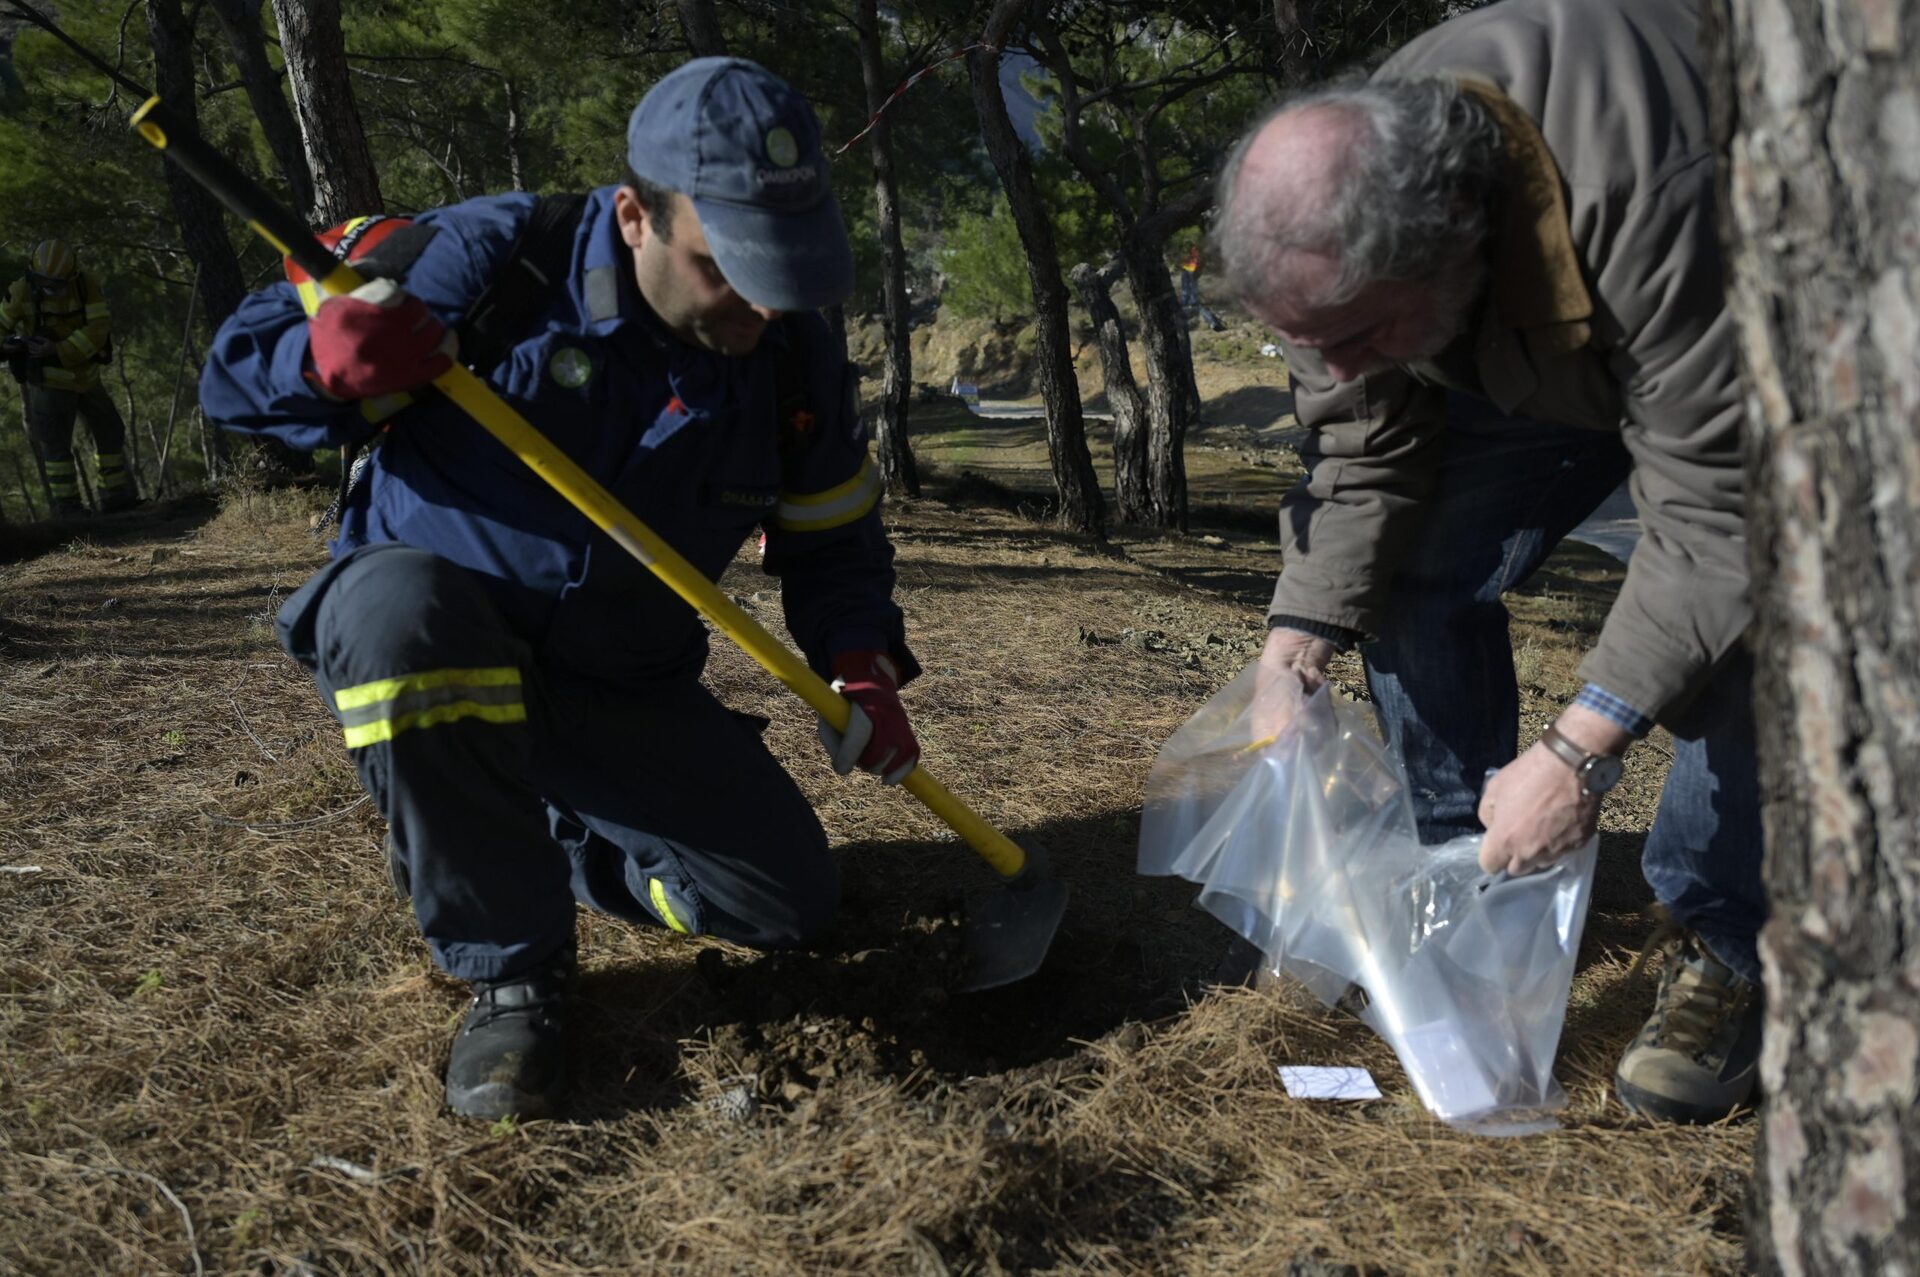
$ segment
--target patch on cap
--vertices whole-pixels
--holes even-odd
[[[765,142],[767,156],[771,163],[782,168],[794,166],[799,158],[799,146],[792,132],[783,126],[773,128],[766,136]]]

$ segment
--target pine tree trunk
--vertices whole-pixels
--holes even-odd
[[[1765,1091],[1753,1242],[1758,1270],[1782,1275],[1920,1272],[1920,774],[1920,399],[1920,7],[1830,0],[1718,0],[1716,101],[1729,150],[1726,200],[1732,309],[1747,366],[1749,535],[1755,573],[1757,701],[1772,918],[1760,938],[1769,999],[1761,1078]]]
[[[1135,232],[1124,239],[1121,252],[1139,312],[1147,375],[1147,492],[1152,525],[1184,531],[1188,528],[1187,488],[1184,464],[1184,442],[1195,398],[1190,357],[1182,340],[1186,320],[1163,262],[1164,242],[1146,242]]]
[[[279,76],[267,54],[259,17],[262,0],[215,0],[211,6],[226,36],[254,113],[286,179],[294,207],[307,210],[313,203],[312,182],[298,127],[288,102],[280,87]]]
[[[183,245],[197,267],[198,293],[206,333],[210,336],[243,299],[247,290],[238,261],[226,232],[224,206],[174,164],[163,164],[170,202],[180,225]],[[177,0],[146,0],[146,10],[155,63],[155,91],[189,128],[198,128],[193,74],[193,27]],[[250,447],[248,454],[271,481],[312,470],[312,455],[295,452],[276,440],[262,439]],[[210,476],[222,458],[220,443],[214,442],[203,452]]]
[[[1151,524],[1152,506],[1148,493],[1147,442],[1143,401],[1132,371],[1130,353],[1117,309],[1110,296],[1112,277],[1084,262],[1074,267],[1069,275],[1093,326],[1102,366],[1105,392],[1113,415],[1116,519],[1125,524]]]
[[[247,292],[237,258],[226,233],[224,207],[173,163],[162,163],[170,201],[180,228],[183,245],[199,271],[202,315],[209,336],[239,304]],[[193,72],[193,28],[177,0],[146,0],[146,13],[155,64],[155,90],[186,126],[197,129],[197,100]]]
[[[1106,522],[1103,497],[1088,450],[1068,328],[1068,303],[1051,228],[1032,174],[1029,158],[1011,123],[999,83],[1000,55],[989,50],[978,50],[968,55],[973,95],[987,149],[1006,195],[1025,251],[1035,313],[1036,350],[1035,372],[1046,408],[1049,448],[1062,525],[1103,536]],[[1026,8],[1025,0],[998,0],[982,41],[997,46]]]
[[[696,57],[723,56],[729,53],[713,0],[675,0],[691,53]]]
[[[378,178],[351,87],[341,22],[340,0],[273,0],[284,56],[314,188],[310,222],[319,229],[355,216],[385,211]]]
[[[901,229],[890,120],[883,114],[868,135],[874,174],[875,214],[881,249],[884,344],[883,387],[874,439],[881,476],[888,491],[919,495],[917,469],[906,433],[911,390],[911,354],[905,256]],[[891,92],[884,67],[877,0],[861,0],[859,46],[868,112],[880,112]]]

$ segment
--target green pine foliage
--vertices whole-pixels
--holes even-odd
[[[569,0],[343,0],[343,27],[357,102],[389,212],[405,213],[516,187],[543,192],[585,189],[621,179],[628,111],[650,85],[687,55],[673,0],[585,3]],[[43,32],[23,25],[16,35],[0,130],[0,285],[18,276],[32,243],[53,234],[70,240],[106,279],[120,360],[106,378],[129,421],[138,482],[150,493],[163,446],[175,492],[205,483],[222,465],[195,413],[194,382],[208,332],[185,322],[194,273],[166,190],[162,158],[125,126],[138,103]],[[898,77],[942,63],[889,108],[912,295],[969,314],[1018,319],[1032,309],[1024,253],[980,143],[966,62],[941,60],[977,37],[987,6],[974,0],[920,0],[912,6],[883,6],[885,58]],[[1120,96],[1082,117],[1083,136],[1103,167],[1137,199],[1152,179],[1164,199],[1208,180],[1227,144],[1275,88],[1264,49],[1269,7],[1253,0],[1053,6],[1049,9],[1089,80],[1156,80],[1202,59],[1236,59],[1239,71],[1165,102]],[[718,8],[731,49],[785,74],[808,94],[823,120],[834,185],[856,252],[855,315],[879,308],[880,269],[870,153],[864,140],[837,154],[869,122],[856,39],[839,2],[723,1]],[[203,134],[283,198],[288,186],[257,122],[219,25],[205,6],[186,5],[196,17],[196,106]],[[1032,157],[1064,266],[1107,258],[1118,232],[1107,206],[1058,154],[1058,113],[1041,116],[1042,143]],[[1404,39],[1437,14],[1444,0],[1343,0],[1322,6],[1321,45],[1346,58]],[[70,34],[144,84],[154,80],[142,6],[64,4],[59,19]],[[23,486],[44,513],[11,379],[0,379],[0,515],[26,517]],[[279,277],[278,256],[247,229],[229,222],[224,229],[253,288]],[[270,59],[279,60],[271,5],[261,5]],[[1043,101],[1055,91],[1044,71],[1028,76]]]

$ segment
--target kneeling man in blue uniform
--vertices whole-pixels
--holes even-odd
[[[816,312],[851,292],[852,260],[811,108],[789,85],[750,61],[712,58],[691,62],[658,82],[630,117],[628,181],[567,202],[517,195],[478,199],[401,221],[351,223],[335,248],[384,278],[307,310],[299,287],[279,283],[248,298],[221,329],[202,382],[205,409],[227,428],[275,436],[295,448],[368,446],[344,495],[333,562],[290,599],[278,617],[283,645],[314,674],[367,789],[390,824],[389,856],[437,964],[473,986],[473,1004],[453,1044],[445,1082],[453,1110],[483,1119],[553,1113],[565,1092],[564,1022],[577,901],[637,922],[771,949],[807,943],[837,908],[837,875],[820,822],[749,720],[729,712],[700,684],[708,640],[697,614],[450,403],[424,387],[457,356],[709,578],[717,579],[748,537],[765,529],[765,569],[781,578],[786,625],[810,662],[856,705],[847,733],[821,732],[839,772],[859,766],[897,783],[919,756],[897,689],[919,670],[907,646],[851,369]]]

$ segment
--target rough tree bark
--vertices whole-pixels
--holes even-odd
[[[1717,103],[1728,148],[1726,218],[1733,309],[1747,369],[1749,533],[1757,603],[1757,701],[1772,917],[1760,939],[1769,992],[1761,1077],[1765,1092],[1752,1241],[1759,1270],[1783,1275],[1920,1272],[1920,740],[1920,179],[1920,5],[1842,0],[1716,0]]]
[[[1032,174],[1030,160],[1011,123],[1000,87],[998,50],[1031,0],[996,0],[980,41],[991,47],[968,54],[972,92],[988,152],[1005,192],[1023,244],[1035,309],[1036,354],[1035,371],[1046,408],[1049,448],[1061,524],[1103,536],[1106,522],[1104,501],[1087,446],[1082,407],[1073,367],[1068,322],[1068,301],[1052,231]]]
[[[203,327],[208,338],[245,297],[246,287],[239,263],[227,234],[223,206],[174,164],[162,162],[168,194],[186,252],[196,266]],[[193,68],[194,25],[177,0],[146,0],[146,15],[155,65],[155,90],[189,128],[197,129],[197,104]],[[271,476],[278,477],[311,469],[311,459],[271,440],[251,453]],[[206,459],[210,474],[229,460],[223,439],[215,435]]]
[[[332,225],[353,216],[385,211],[377,174],[350,84],[341,20],[340,0],[273,0],[284,57],[314,187],[314,200],[308,216],[316,228]]]
[[[728,49],[713,0],[676,0],[676,5],[690,50],[695,57],[726,56]]]
[[[208,336],[236,308],[247,292],[239,264],[226,232],[223,206],[175,165],[162,162],[169,198],[180,228],[183,245],[199,271],[202,312]],[[155,64],[155,91],[189,128],[197,129],[197,102],[193,66],[193,22],[184,14],[179,0],[146,0],[146,14]]]
[[[270,63],[260,22],[261,0],[216,0],[210,5],[224,31],[254,113],[284,175],[295,207],[308,210],[313,204],[312,181],[296,121],[279,84],[280,75]]]
[[[884,345],[883,385],[874,440],[881,476],[888,491],[919,495],[917,468],[906,434],[911,390],[911,356],[905,256],[901,229],[890,119],[882,114],[869,132],[869,147],[874,173],[875,213],[881,248]],[[880,112],[891,92],[885,69],[877,0],[861,0],[858,18],[860,58],[868,111]]]
[[[1091,320],[1102,365],[1105,392],[1113,415],[1116,517],[1123,523],[1149,523],[1152,516],[1147,474],[1147,435],[1143,402],[1132,370],[1130,351],[1110,292],[1118,262],[1101,271],[1086,263],[1076,264],[1069,276]]]
[[[1189,347],[1182,340],[1186,321],[1164,262],[1165,240],[1142,237],[1138,223],[1124,236],[1119,250],[1138,309],[1147,368],[1147,467],[1148,522],[1156,526],[1188,530],[1187,487],[1184,465],[1184,441],[1197,397]]]

